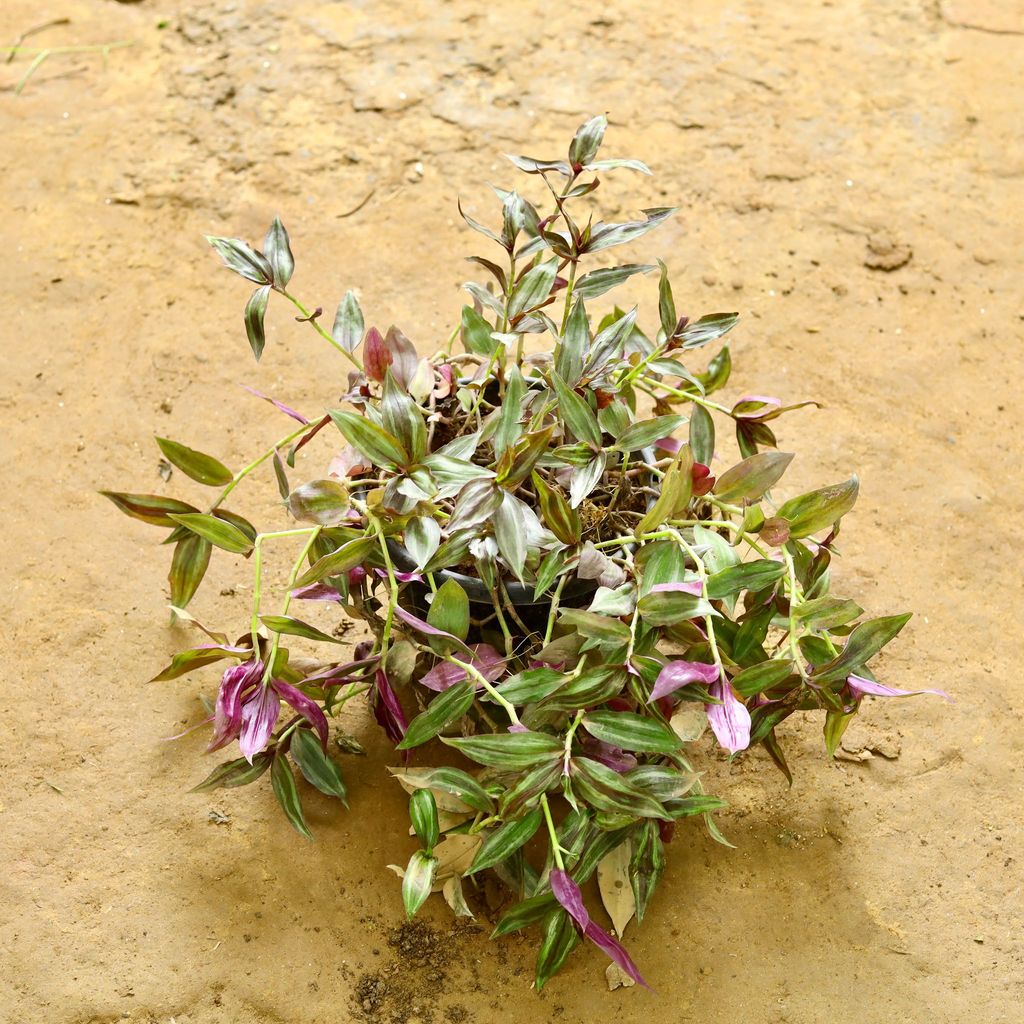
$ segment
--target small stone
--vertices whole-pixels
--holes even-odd
[[[904,266],[909,262],[913,254],[910,246],[896,241],[886,234],[876,234],[869,237],[867,245],[869,250],[862,264],[869,269],[891,272]]]
[[[633,987],[636,983],[629,975],[625,973],[619,965],[613,962],[608,965],[605,972],[609,991],[613,991],[623,987]]]

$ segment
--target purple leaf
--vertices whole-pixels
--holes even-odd
[[[243,756],[251,763],[255,755],[265,749],[275,726],[280,710],[280,699],[270,685],[261,685],[242,707],[242,721],[239,739],[239,747]]]
[[[866,695],[896,697],[931,694],[940,696],[952,704],[952,699],[945,691],[937,689],[926,689],[909,691],[887,686],[874,681],[855,675],[850,675],[847,679],[847,684],[853,698],[858,699]]]
[[[490,682],[499,678],[503,672],[506,661],[490,644],[478,644],[470,647],[472,658],[468,663]],[[468,674],[466,670],[449,662],[441,662],[418,680],[423,686],[435,691],[443,691],[466,679]]]
[[[618,747],[604,741],[598,740],[588,734],[584,738],[581,745],[586,756],[603,764],[621,774],[629,771],[637,767],[638,762],[636,757]]]
[[[262,675],[264,668],[262,661],[249,661],[227,669],[223,674],[215,704],[214,723],[214,732],[208,750],[213,751],[223,747],[238,735],[242,724],[242,701],[245,691],[258,682]]]
[[[569,913],[584,936],[597,946],[618,965],[637,983],[647,988],[650,987],[643,978],[622,945],[592,922],[584,905],[581,892],[577,884],[564,870],[556,868],[550,872],[549,879],[554,896],[560,905]]]
[[[703,595],[703,583],[700,579],[686,582],[673,582],[656,584],[651,588],[651,592],[682,592],[699,597]]]
[[[618,941],[591,921],[584,931],[584,936],[597,946],[629,976],[636,983],[650,990],[650,987],[642,976],[625,949]]]
[[[404,737],[408,727],[408,721],[395,692],[383,670],[379,669],[375,675],[375,684],[371,692],[371,700],[374,716],[391,741],[398,744]]]
[[[376,327],[371,327],[366,335],[364,350],[364,368],[367,376],[374,380],[381,382],[384,380],[387,369],[393,363],[393,356],[386,346],[382,336]]]
[[[312,601],[328,601],[337,602],[341,600],[341,596],[335,588],[323,583],[316,583],[297,588],[291,592],[291,596],[296,599]]]
[[[549,877],[550,884],[555,898],[574,920],[584,934],[591,922],[583,901],[581,892],[575,881],[562,869],[556,868],[551,870]]]
[[[404,583],[413,582],[423,582],[424,578],[422,574],[414,572],[409,572],[394,570],[394,575],[397,580]],[[385,570],[375,567],[374,571],[376,575],[382,578],[387,578],[388,574]]]
[[[675,660],[667,663],[659,674],[651,693],[649,703],[666,696],[687,685],[699,682],[709,685],[715,682],[720,676],[717,666],[703,663]]]
[[[431,626],[428,622],[417,617],[408,612],[400,606],[396,606],[394,610],[394,615],[404,623],[417,631],[429,635],[441,637],[459,642],[458,639],[449,633]]]
[[[288,703],[294,710],[307,719],[316,731],[321,741],[321,745],[326,749],[328,738],[328,724],[324,713],[319,704],[301,691],[287,683],[279,680],[273,680],[271,684],[280,697]]]
[[[781,399],[772,396],[756,395],[745,395],[736,400],[732,414],[734,418],[747,418],[756,419],[764,414],[769,409],[781,406]],[[740,409],[741,406],[749,404],[755,407]]]
[[[732,754],[749,747],[750,738],[751,716],[745,705],[737,699],[730,684],[719,679],[709,689],[710,695],[723,702],[715,705],[705,705],[710,726],[720,744]]]
[[[301,424],[306,425],[309,421],[299,413],[275,399],[248,385],[242,383],[242,387],[254,395],[270,403],[287,415],[294,419]]]

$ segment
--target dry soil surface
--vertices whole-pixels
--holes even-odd
[[[1022,1019],[1021,720],[1020,627],[1021,403],[1024,7],[1018,0],[612,1],[580,2],[149,0],[4,0],[0,43],[56,19],[26,47],[134,41],[129,49],[51,55],[16,96],[28,57],[0,65],[3,288],[3,698],[7,738],[0,753],[0,1020],[7,1022],[314,1022],[577,1021],[1008,1022]],[[585,949],[539,997],[531,991],[532,945],[523,937],[490,944],[488,918],[456,928],[439,898],[416,928],[403,928],[399,889],[384,865],[408,856],[403,794],[387,778],[388,751],[362,709],[346,709],[340,726],[363,739],[368,756],[348,758],[351,811],[308,799],[315,844],[285,826],[267,785],[214,796],[185,793],[207,769],[199,733],[169,745],[162,738],[198,721],[217,672],[157,685],[145,681],[188,636],[167,623],[164,550],[150,528],[120,517],[95,489],[164,490],[152,434],[175,436],[237,464],[284,432],[286,420],[236,386],[248,382],[311,412],[335,402],[344,378],[336,355],[282,309],[271,309],[266,356],[255,366],[240,330],[245,284],[218,268],[202,234],[260,235],[274,212],[290,226],[298,259],[297,293],[328,309],[351,286],[376,324],[398,323],[425,350],[443,340],[461,305],[462,257],[486,244],[460,224],[456,196],[481,218],[493,210],[486,185],[514,180],[500,153],[557,154],[577,124],[593,111],[610,112],[609,153],[647,160],[656,178],[616,177],[601,190],[606,215],[673,203],[683,210],[628,257],[666,256],[685,312],[740,309],[730,394],[755,390],[825,403],[782,420],[782,444],[801,453],[786,484],[793,491],[861,472],[862,496],[844,531],[838,588],[875,613],[913,608],[917,616],[883,660],[886,680],[907,688],[943,686],[957,698],[869,703],[847,737],[847,759],[827,764],[816,726],[785,731],[797,780],[791,791],[757,752],[728,766],[706,745],[700,755],[732,808],[721,819],[737,850],[715,846],[697,826],[680,830],[654,910],[626,935],[655,992],[606,989],[601,955]],[[251,591],[247,565],[218,557],[194,611],[222,629],[243,624]],[[278,522],[267,480],[244,491],[239,510]],[[303,465],[314,476],[330,453],[321,447]]]

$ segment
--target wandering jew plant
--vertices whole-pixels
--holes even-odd
[[[564,159],[509,158],[546,196],[542,203],[499,188],[501,219],[494,227],[463,217],[489,244],[489,254],[469,257],[488,282],[465,285],[472,301],[439,351],[423,357],[400,329],[368,327],[353,291],[343,297],[330,330],[289,289],[295,265],[285,227],[275,219],[260,251],[239,239],[210,238],[227,267],[256,286],[243,312],[249,344],[260,358],[268,301],[285,301],[350,364],[339,405],[312,421],[271,397],[267,399],[297,425],[240,471],[174,440],[156,439],[166,462],[216,495],[203,503],[161,495],[104,492],[124,513],[168,531],[171,605],[207,638],[175,656],[159,681],[228,660],[211,713],[213,751],[238,740],[240,756],[217,766],[196,789],[249,785],[269,770],[273,792],[294,828],[309,837],[294,767],[310,786],[345,802],[346,786],[329,746],[330,720],[346,702],[362,696],[400,755],[392,773],[410,794],[410,816],[420,847],[399,874],[409,916],[438,890],[458,915],[473,915],[481,873],[493,871],[511,893],[494,935],[535,926],[541,935],[535,982],[541,988],[583,937],[600,947],[632,981],[644,982],[619,940],[591,919],[580,890],[595,874],[618,936],[632,917],[642,922],[660,878],[677,821],[695,816],[726,846],[712,815],[725,804],[706,792],[696,765],[706,724],[729,756],[759,745],[789,780],[782,725],[794,713],[822,713],[825,748],[831,756],[865,695],[898,696],[905,692],[878,682],[868,666],[910,616],[867,617],[855,602],[830,593],[830,569],[841,522],[857,498],[857,478],[787,497],[782,480],[793,455],[777,449],[774,420],[800,405],[757,393],[719,401],[732,373],[728,346],[696,365],[699,353],[734,328],[737,314],[681,315],[664,265],[609,262],[612,249],[640,238],[670,217],[673,209],[650,209],[638,220],[607,224],[580,210],[608,171],[650,171],[638,160],[598,159],[607,121],[598,116],[579,128]],[[184,609],[201,583],[214,548],[251,559],[255,579],[250,627],[239,640],[201,626]],[[366,636],[346,659],[300,656],[293,644],[310,641],[336,653],[338,638],[294,612],[304,602],[323,602],[365,625]],[[282,500],[278,523],[257,527],[227,507],[236,486],[269,462]],[[293,544],[295,558],[277,613],[268,610],[260,563],[267,544]],[[624,281],[658,271],[657,319],[600,301]],[[325,450],[313,479],[294,487],[288,475],[315,440]]]

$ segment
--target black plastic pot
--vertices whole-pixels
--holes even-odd
[[[503,588],[518,617],[529,629],[542,632],[546,627],[551,605],[551,597],[534,598],[533,587],[514,580],[503,580]],[[492,593],[483,581],[476,577],[443,568],[432,575],[439,586],[448,580],[454,580],[466,593],[471,604],[479,606],[475,611],[471,609],[474,618],[485,618],[493,611],[494,603]],[[563,586],[559,602],[561,607],[580,607],[586,605],[598,586],[597,581],[572,578]],[[426,599],[431,590],[425,584],[414,582],[405,587],[403,605],[412,613],[425,617],[429,605]],[[394,565],[402,571],[413,572],[417,570],[417,562],[400,542],[388,538],[387,546]],[[655,460],[654,449],[648,448],[632,454],[635,459],[650,464]]]

